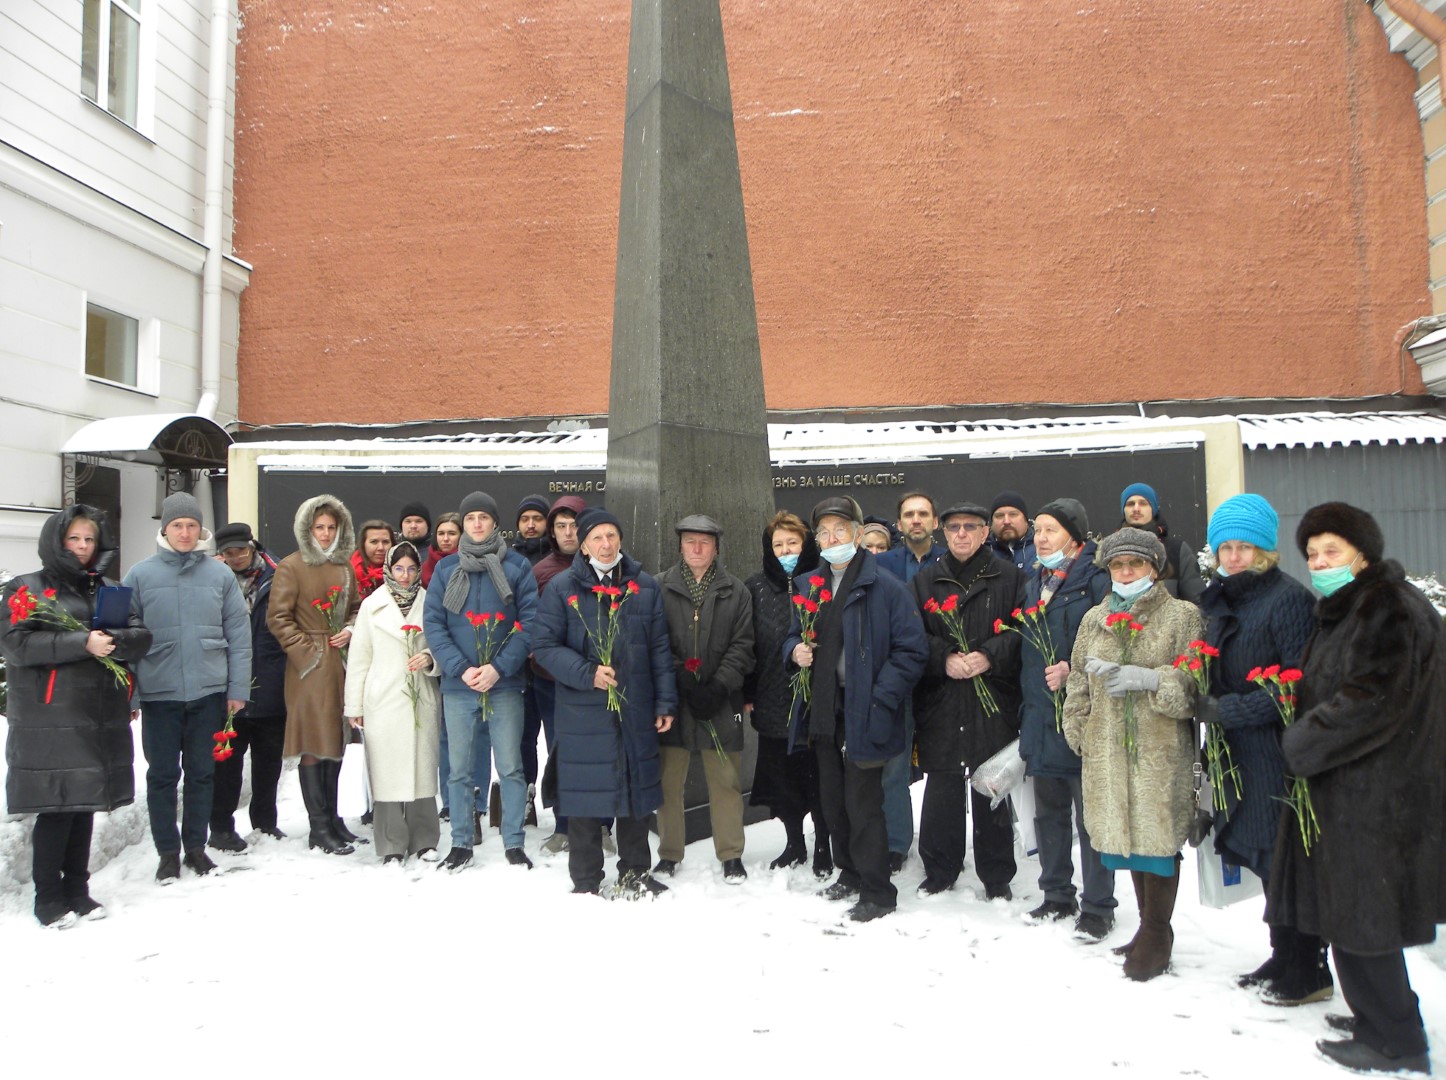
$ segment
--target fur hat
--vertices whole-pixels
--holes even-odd
[[[1278,515],[1269,502],[1259,495],[1246,493],[1232,497],[1222,502],[1210,519],[1207,532],[1207,544],[1217,552],[1221,544],[1231,541],[1247,543],[1263,551],[1278,551]]]
[[[1055,519],[1077,543],[1082,543],[1086,540],[1088,531],[1088,520],[1084,506],[1077,500],[1070,498],[1059,498],[1053,500],[1036,510],[1036,523],[1038,515],[1047,515]]]
[[[349,565],[352,554],[357,547],[352,517],[342,501],[328,493],[304,501],[299,507],[293,521],[293,534],[303,562],[310,566],[320,566],[328,563]],[[316,516],[324,512],[337,518],[338,532],[332,547],[323,552],[311,534],[311,529]]]
[[[1329,502],[1310,508],[1302,518],[1296,531],[1296,543],[1303,557],[1310,538],[1326,533],[1331,533],[1341,537],[1357,548],[1368,563],[1377,563],[1382,559],[1384,552],[1384,537],[1376,520],[1367,512],[1343,502]]]
[[[1136,555],[1150,561],[1158,573],[1163,571],[1166,561],[1165,549],[1159,538],[1151,532],[1134,528],[1125,527],[1110,535],[1100,542],[1096,559],[1096,564],[1107,568],[1111,559],[1124,555]]]

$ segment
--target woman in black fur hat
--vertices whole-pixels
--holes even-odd
[[[1446,656],[1442,620],[1395,561],[1383,559],[1384,542],[1378,523],[1366,512],[1343,503],[1327,503],[1308,510],[1297,530],[1297,544],[1308,561],[1314,588],[1324,596],[1316,608],[1317,627],[1306,650],[1294,721],[1283,733],[1282,749],[1291,774],[1308,779],[1310,800],[1319,829],[1307,851],[1296,813],[1282,814],[1269,884],[1267,922],[1324,938],[1332,944],[1340,987],[1353,1015],[1327,1017],[1328,1024],[1351,1037],[1316,1043],[1323,1055],[1352,1070],[1429,1071],[1426,1036],[1404,962],[1402,948],[1434,941],[1436,923],[1443,921],[1443,798],[1446,794]]]

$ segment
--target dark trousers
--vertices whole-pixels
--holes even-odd
[[[897,892],[890,880],[887,828],[884,810],[883,771],[881,767],[862,768],[846,758],[842,750],[844,721],[839,714],[835,739],[811,739],[818,766],[819,795],[832,846],[834,863],[840,869],[839,882],[859,890],[860,899],[890,909],[896,908]]]
[[[1357,1019],[1355,1038],[1391,1058],[1426,1053],[1428,1048],[1416,995],[1411,989],[1402,951],[1379,956],[1369,956],[1349,953],[1333,945],[1335,964],[1342,992],[1350,1009]]]
[[[259,718],[237,718],[235,722],[236,736],[232,741],[233,755],[225,761],[215,763],[213,797],[210,825],[212,833],[235,832],[234,817],[241,795],[244,755],[249,747],[251,755],[252,794],[249,810],[250,823],[253,829],[275,829],[277,825],[277,792],[282,769],[282,754],[285,731],[285,717],[263,717]]]
[[[214,774],[213,735],[222,728],[227,714],[223,692],[192,701],[145,701],[142,707],[142,744],[147,763],[147,805],[152,835],[157,851],[162,855],[204,849],[212,806]],[[184,774],[185,790],[181,827],[178,835],[176,817],[179,784]]]
[[[71,901],[88,895],[88,864],[93,828],[93,812],[50,812],[36,814],[32,835],[33,851],[32,869],[36,895],[35,900],[37,912],[42,905]]]
[[[927,776],[921,811],[918,848],[928,878],[951,884],[956,881],[962,871],[967,848],[968,811],[972,809],[975,850],[975,870],[985,887],[1009,885],[1016,871],[1013,831],[1008,800],[991,812],[988,797],[973,790],[962,772],[930,772]]]
[[[542,729],[542,719],[535,691],[535,684],[541,680],[529,675],[523,695],[524,719],[521,749],[525,782],[529,785],[535,785],[539,779],[537,743]]]
[[[1098,853],[1093,849],[1083,816],[1082,783],[1080,777],[1054,777],[1038,776],[1033,779],[1036,804],[1035,827],[1040,867],[1039,886],[1046,900],[1068,903],[1075,900],[1074,871],[1072,856],[1074,831],[1078,832],[1083,891],[1079,898],[1080,909],[1091,914],[1112,915],[1117,903],[1114,894],[1114,872],[1105,869]]]
[[[602,829],[608,823],[606,819],[572,817],[568,819],[569,859],[569,872],[575,888],[595,891],[604,879],[604,854],[602,844]],[[615,838],[619,857],[616,866],[620,877],[629,870],[639,874],[649,871],[651,863],[648,818],[618,817],[615,823]]]

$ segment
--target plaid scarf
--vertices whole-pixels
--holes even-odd
[[[1057,568],[1051,569],[1040,564],[1040,581],[1041,589],[1040,602],[1047,604],[1052,598],[1067,576],[1079,553],[1078,547],[1074,554],[1065,558]]]
[[[684,563],[680,563],[682,570],[682,576],[689,590],[695,612],[701,608],[703,604],[717,568],[716,559],[709,567],[701,579],[696,578],[692,570]]]

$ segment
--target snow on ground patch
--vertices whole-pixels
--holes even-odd
[[[926,901],[913,894],[923,872],[915,855],[898,878],[899,912],[864,926],[845,923],[845,905],[823,902],[810,870],[767,871],[784,840],[776,821],[748,827],[745,884],[726,885],[708,840],[691,845],[668,894],[654,902],[613,902],[570,894],[565,856],[550,859],[537,849],[552,827],[527,830],[535,871],[506,866],[499,834],[490,828],[472,869],[450,876],[425,863],[383,868],[370,845],[345,858],[309,852],[295,772],[283,776],[281,822],[287,841],[256,840],[245,856],[215,855],[224,873],[160,888],[148,836],[122,850],[93,875],[92,892],[110,908],[110,918],[62,932],[41,929],[29,915],[29,888],[8,887],[0,914],[0,1018],[30,1046],[66,1046],[68,1064],[163,1052],[167,1061],[205,1060],[208,1075],[254,1075],[253,1049],[286,1071],[325,1063],[328,1073],[374,1077],[398,1068],[445,1069],[458,1046],[500,1068],[550,1076],[645,1071],[794,1076],[823,1069],[903,1075],[940,1067],[980,1076],[1321,1078],[1345,1075],[1314,1053],[1326,1011],[1344,1011],[1343,1003],[1275,1009],[1233,983],[1268,951],[1259,898],[1220,912],[1197,905],[1194,860],[1187,854],[1176,916],[1174,970],[1147,984],[1130,983],[1109,949],[1134,933],[1136,917],[1128,876],[1120,875],[1119,925],[1103,945],[1076,942],[1067,924],[1033,925],[1023,915],[1039,901],[1036,860],[1020,858],[1013,902],[985,902],[971,866],[953,892]],[[1409,951],[1408,962],[1433,1042],[1446,1038],[1446,984],[1442,945]]]

